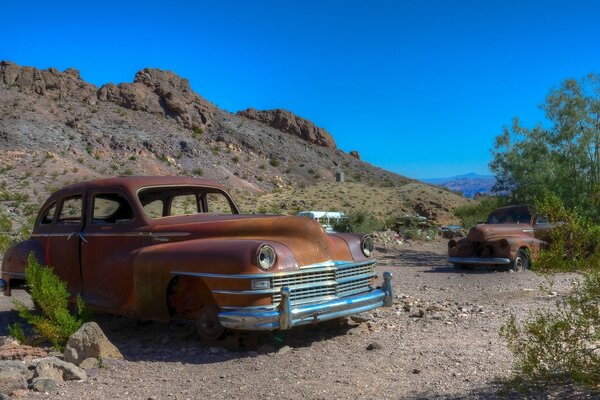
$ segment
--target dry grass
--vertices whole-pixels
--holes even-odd
[[[435,219],[442,224],[458,222],[451,211],[456,207],[467,203],[471,201],[448,191],[417,182],[412,182],[398,187],[378,187],[360,183],[330,183],[324,182],[304,187],[285,187],[266,194],[253,196],[248,194],[242,194],[237,196],[238,203],[244,212],[257,212],[278,213],[291,215],[303,210],[338,211],[349,213],[363,211],[383,220],[392,216],[415,213],[415,206],[420,203],[430,208],[434,208],[438,215]]]

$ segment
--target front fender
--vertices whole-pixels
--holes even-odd
[[[28,263],[29,254],[33,253],[39,263],[45,266],[46,262],[43,249],[39,242],[30,239],[12,245],[6,252],[3,258],[2,267],[2,279],[8,284],[5,286],[4,293],[8,296],[10,296],[10,280],[21,280],[25,280],[25,269]]]
[[[246,239],[225,240],[221,239],[197,239],[194,240],[163,244],[147,247],[141,250],[134,261],[134,286],[138,315],[142,318],[158,319],[165,320],[169,318],[169,313],[166,295],[169,284],[176,272],[195,274],[219,274],[223,275],[256,274],[265,273],[256,264],[256,251],[261,244],[267,243],[275,248],[277,255],[276,265],[268,272],[298,269],[298,266],[290,250],[283,244],[276,242],[260,240]],[[225,280],[200,278],[209,289],[224,289],[216,286]]]

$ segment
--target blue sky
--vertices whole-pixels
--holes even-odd
[[[518,115],[527,126],[545,118],[539,107],[550,89],[565,79],[600,71],[600,3],[589,1],[359,1],[171,1],[118,1],[101,2],[3,2],[0,29],[0,59],[41,68],[78,68],[84,79],[98,85],[131,81],[138,70],[149,66],[171,70],[189,79],[194,91],[230,112],[251,107],[260,109],[285,108],[309,119],[331,132],[342,151],[358,150],[365,161],[416,178],[448,176],[470,172],[486,173],[494,138]]]

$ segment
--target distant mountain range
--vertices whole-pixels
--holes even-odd
[[[491,175],[482,175],[474,173],[467,173],[469,174],[460,175],[444,178],[435,178],[421,179],[423,182],[443,187],[456,192],[461,192],[466,197],[473,198],[477,193],[484,194],[489,194],[496,182],[495,176]]]

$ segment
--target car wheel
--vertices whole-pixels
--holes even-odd
[[[211,305],[204,305],[200,310],[196,322],[196,327],[198,335],[203,342],[208,342],[220,339],[225,334],[225,329],[218,319],[218,312],[217,308]]]
[[[511,269],[516,272],[523,271],[530,268],[530,261],[529,256],[527,250],[523,249],[520,249],[517,254],[514,260],[513,260]]]

